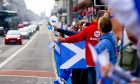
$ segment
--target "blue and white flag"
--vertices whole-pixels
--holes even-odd
[[[71,78],[70,73],[71,75],[72,68],[86,68],[85,52],[85,41],[82,41],[82,42],[71,44],[73,43],[62,43],[56,42],[56,43],[54,51],[54,56],[56,64],[57,74],[60,79],[64,79],[66,82],[66,84],[71,84]],[[62,81],[58,80],[54,82],[57,84],[59,82],[64,82]]]
[[[100,79],[102,79],[102,84],[113,84],[113,80],[117,82],[119,84],[127,84],[131,81],[130,80],[132,81],[133,80],[133,76],[132,75],[127,73],[128,72],[124,70],[118,66],[114,66],[112,65],[108,71],[107,75],[106,75],[108,78],[103,77],[103,75],[101,71],[102,71],[101,68],[101,67],[105,67],[109,65],[108,64],[112,63],[110,62],[109,61],[109,55],[106,49],[105,51],[104,51],[99,54],[97,54],[96,50],[93,46],[89,44],[89,47],[92,53],[92,57],[94,58],[94,61],[96,65],[96,69],[97,73],[96,71],[97,77],[97,81]],[[111,79],[108,79],[109,78]]]
[[[48,30],[52,30],[53,32],[54,29],[52,25],[48,25]]]
[[[56,45],[55,49],[59,55],[60,56],[59,59],[59,63],[60,69],[64,69],[77,68],[86,68],[85,52],[85,41],[80,41],[82,42],[74,43],[56,43]]]
[[[109,7],[114,15],[115,15],[116,19],[118,19],[118,20],[121,24],[125,25],[125,26],[129,32],[133,34],[135,37],[140,38],[140,0],[103,0],[105,3],[109,5]]]
[[[60,80],[62,79],[66,81],[66,84],[71,84],[71,80],[70,82],[71,78],[70,76],[71,72],[71,69],[66,69],[68,70],[64,69],[60,69],[60,64],[61,66],[60,62],[61,64],[60,57],[60,53],[59,55],[60,49],[59,47],[56,47],[60,45],[61,44],[57,42],[56,44],[57,44],[54,50],[54,57],[57,71],[57,74],[59,78],[58,80],[54,81],[54,84],[62,84],[59,82],[64,82]]]

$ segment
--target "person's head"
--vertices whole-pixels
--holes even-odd
[[[78,22],[77,24],[74,25],[75,28],[78,28],[79,26]]]
[[[109,18],[102,16],[104,17],[100,17],[98,23],[98,27],[99,31],[103,34],[108,33],[112,30],[112,26],[111,21]]]
[[[87,22],[83,20],[79,21],[79,28],[81,32],[83,29],[83,27],[88,26],[86,24]]]
[[[86,22],[84,23],[83,23],[82,27],[83,29],[90,25],[90,23]]]

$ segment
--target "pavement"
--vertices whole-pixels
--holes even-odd
[[[35,34],[32,36],[30,40],[23,40],[23,45],[6,45],[5,46],[3,37],[0,37],[0,84],[53,84],[53,82],[56,78],[56,72],[55,67],[52,50],[49,49],[48,46],[49,41],[52,39],[52,35],[50,35],[50,33],[47,29],[46,25],[42,25],[40,30]]]

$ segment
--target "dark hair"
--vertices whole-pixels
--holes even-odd
[[[105,17],[101,17],[99,21],[100,30],[104,33],[107,33],[111,31],[112,30],[112,26],[111,21],[109,18]]]
[[[81,22],[80,25],[82,25],[86,22]]]

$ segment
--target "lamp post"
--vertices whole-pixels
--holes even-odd
[[[67,24],[71,24],[73,20],[72,15],[73,15],[72,11],[73,12],[72,10],[73,6],[73,0],[67,0],[67,6],[68,4],[67,11]]]

